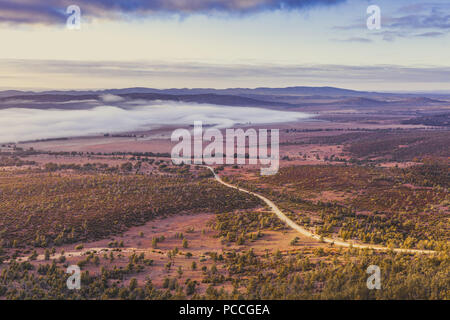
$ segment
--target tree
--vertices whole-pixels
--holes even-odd
[[[44,253],[44,258],[45,260],[49,260],[50,258],[50,252],[47,248]]]
[[[136,278],[132,278],[130,281],[129,288],[130,291],[132,291],[136,289],[138,285],[137,279]]]
[[[196,289],[196,281],[194,281],[188,280],[186,284],[186,295],[191,295],[195,293]]]
[[[158,239],[156,238],[152,238],[152,247],[156,249],[158,245]]]

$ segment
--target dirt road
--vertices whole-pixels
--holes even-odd
[[[363,244],[345,241],[339,239],[325,238],[313,233],[301,226],[296,223],[286,216],[272,201],[261,195],[235,186],[225,182],[215,173],[214,169],[208,166],[203,166],[210,170],[214,174],[214,178],[220,183],[230,188],[236,189],[240,191],[257,197],[264,201],[272,210],[277,216],[281,220],[294,230],[307,237],[328,243],[338,246],[347,247],[359,248],[364,249],[370,249],[383,251],[387,251],[391,250],[395,252],[408,253],[431,254],[437,253],[436,251],[430,250],[411,249],[393,248],[393,249],[386,247],[367,244]]]

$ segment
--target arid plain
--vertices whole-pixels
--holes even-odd
[[[236,299],[449,299],[449,277],[450,199],[448,191],[450,180],[448,163],[450,134],[448,121],[450,98],[362,94],[340,92],[344,96],[272,95],[260,93],[244,94],[236,101],[267,109],[304,112],[313,115],[307,119],[275,123],[235,124],[233,128],[280,129],[280,171],[274,176],[261,176],[257,165],[215,165],[214,170],[227,183],[263,195],[274,202],[290,219],[321,238],[315,239],[298,233],[285,224],[257,197],[220,185],[206,168],[195,165],[173,165],[170,154],[175,143],[170,141],[171,134],[178,126],[164,123],[156,128],[73,136],[3,143],[0,160],[0,254],[1,264],[0,297],[6,299],[26,298],[129,299],[231,298]],[[379,265],[383,273],[383,290],[368,291],[365,271],[369,265]],[[81,290],[67,290],[65,269],[71,265],[78,265],[82,271]],[[325,237],[355,244],[355,248],[324,242]],[[394,249],[424,250],[429,253],[398,253]],[[357,249],[363,244],[382,247],[387,250]],[[38,105],[50,97],[41,95],[33,98]],[[20,99],[1,98],[4,105]]]

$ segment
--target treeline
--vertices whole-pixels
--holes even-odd
[[[450,236],[450,229],[448,223],[450,216],[450,203],[448,166],[444,163],[431,163],[402,170],[395,167],[391,169],[341,166],[294,166],[281,168],[277,175],[255,179],[235,178],[231,183],[240,185],[244,188],[261,193],[277,203],[279,207],[295,221],[323,236],[338,236],[345,239],[359,240],[363,242],[396,247],[446,250]],[[337,195],[336,201],[326,199]]]
[[[219,295],[217,297],[249,299],[255,300],[266,299],[278,299],[282,300],[299,299],[339,299],[362,300],[389,299],[411,300],[426,299],[450,299],[450,279],[447,274],[450,267],[450,260],[448,254],[430,257],[418,255],[414,256],[390,253],[386,254],[375,253],[368,251],[348,251],[342,255],[328,251],[328,249],[315,249],[314,254],[322,258],[314,261],[311,257],[303,253],[283,255],[279,252],[267,259],[263,259],[250,252],[243,254],[234,254],[227,260],[230,273],[233,278],[237,277],[241,280],[234,287],[245,287],[244,293],[236,290],[230,294]],[[368,276],[366,272],[369,265],[379,266],[381,270],[381,290],[368,290],[366,283]],[[274,270],[267,272],[262,272],[262,270]]]
[[[284,224],[273,213],[257,211],[243,212],[242,211],[236,212],[232,212],[222,213],[217,215],[211,224],[212,228],[218,231],[218,236],[224,241],[230,243],[235,243],[239,245],[243,245],[248,241],[256,241],[264,236],[264,230],[281,230],[286,228]]]
[[[0,167],[8,167],[12,166],[19,167],[27,165],[36,165],[36,162],[34,161],[23,160],[19,158],[14,156],[10,157],[2,156],[0,159]]]
[[[425,159],[425,164],[402,169],[393,169],[394,172],[401,175],[401,178],[406,182],[416,185],[429,187],[433,187],[440,186],[444,188],[450,188],[450,167],[448,161],[443,161],[429,160]]]
[[[197,212],[224,212],[261,206],[260,199],[220,185],[213,181],[202,179],[137,175],[93,174],[71,174],[70,176],[57,174],[30,174],[22,175],[11,173],[0,173],[0,213],[1,237],[4,247],[20,247],[26,245],[41,247],[103,238],[113,234],[121,233],[131,226],[140,225],[153,218],[174,214]]]
[[[380,158],[399,161],[410,161],[415,158],[419,159],[429,157],[449,157],[448,141],[450,140],[450,131],[444,130],[434,131],[419,129],[411,130],[383,130],[385,129],[373,132],[353,132],[330,136],[316,137],[312,137],[300,143],[305,144],[345,145],[344,151],[351,153],[354,157],[361,158]]]
[[[443,113],[445,114],[441,114],[426,116],[418,117],[403,121],[402,124],[408,124],[421,125],[419,124],[430,126],[436,126],[449,127],[450,125],[450,113]]]
[[[299,299],[398,300],[450,300],[450,278],[448,274],[450,267],[450,260],[448,253],[432,256],[412,255],[388,252],[384,253],[353,249],[339,249],[322,248],[298,250],[289,254],[278,251],[257,256],[252,249],[242,252],[228,251],[220,255],[210,253],[213,260],[221,263],[220,271],[214,263],[210,268],[202,267],[202,282],[209,285],[203,294],[197,290],[198,282],[187,279],[181,283],[177,278],[165,277],[161,288],[156,288],[150,279],[138,282],[137,275],[152,267],[145,257],[132,255],[124,268],[112,267],[107,269],[103,267],[97,272],[82,271],[80,290],[67,290],[66,282],[69,275],[54,261],[50,264],[44,264],[37,267],[28,262],[19,263],[13,262],[2,270],[0,277],[0,298],[15,300],[20,299],[97,299],[145,300],[186,299],[239,299],[262,300],[267,299],[288,300]],[[381,290],[371,290],[367,289],[367,268],[371,265],[379,266],[381,273]],[[232,284],[231,289],[224,290],[224,284]]]

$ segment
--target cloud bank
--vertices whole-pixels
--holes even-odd
[[[65,89],[102,88],[144,86],[165,88],[174,87],[202,87],[206,86],[221,87],[291,86],[295,85],[336,86],[346,86],[354,89],[373,90],[392,90],[391,83],[398,83],[398,90],[415,90],[409,84],[435,83],[435,88],[427,87],[426,90],[441,90],[447,88],[450,84],[450,66],[412,66],[390,65],[351,65],[309,64],[298,65],[270,64],[263,65],[253,64],[234,64],[178,63],[142,61],[134,62],[107,61],[103,62],[97,61],[15,60],[0,60],[0,69],[4,70],[4,76],[10,75],[15,78],[0,80],[0,86],[7,86],[15,80],[21,83],[29,82],[31,74],[38,75],[32,79],[37,79],[34,87],[39,88],[48,78],[52,82],[44,87],[52,89],[61,88],[56,77],[62,74],[65,78],[74,79],[74,83]],[[97,86],[90,86],[91,82]],[[80,83],[85,86],[81,88]]]
[[[131,17],[129,15],[143,16],[158,13],[162,13],[186,15],[198,13],[205,14],[225,13],[228,14],[248,14],[265,11],[302,9],[317,6],[329,6],[344,2],[347,0],[78,0],[75,2],[71,0],[8,0],[4,1],[0,1],[0,22],[34,24],[52,24],[61,23],[65,21],[67,17],[64,10],[70,5],[76,4],[81,8],[83,16],[101,18]]]
[[[219,128],[225,128],[241,123],[263,124],[295,121],[310,118],[309,114],[298,112],[288,112],[258,108],[242,107],[225,107],[221,106],[178,103],[162,103],[157,105],[140,106],[129,109],[125,109],[109,106],[103,106],[87,110],[49,110],[21,109],[15,108],[0,110],[0,143],[52,138],[82,136],[95,134],[114,133],[154,129],[166,125],[193,125],[194,121],[201,121],[205,124],[214,125]]]
[[[428,38],[440,37],[450,33],[450,3],[436,3],[432,2],[428,3],[417,3],[401,7],[394,13],[390,15],[382,14],[382,31],[368,33],[368,35],[375,36],[380,36],[382,40],[391,42],[399,38],[413,38],[417,37]],[[335,26],[334,30],[348,31],[361,30],[365,29],[365,18],[352,24],[341,26]]]

